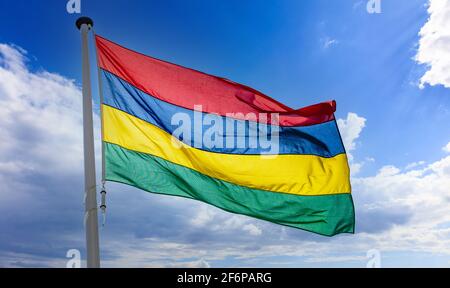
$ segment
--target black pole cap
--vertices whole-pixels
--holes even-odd
[[[81,29],[81,27],[83,24],[87,24],[87,25],[92,27],[93,25],[94,24],[92,19],[88,17],[81,17],[77,19],[76,23],[76,27],[79,29]]]

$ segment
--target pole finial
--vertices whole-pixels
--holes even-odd
[[[93,27],[94,24],[92,19],[88,17],[81,17],[77,19],[76,23],[76,27],[79,29],[81,29],[81,27],[83,24],[87,24],[88,26]]]

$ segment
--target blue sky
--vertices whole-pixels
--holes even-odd
[[[105,266],[276,266],[302,267],[307,266],[366,266],[368,250],[378,249],[384,266],[450,266],[450,260],[450,203],[450,146],[445,149],[450,140],[450,37],[450,0],[381,0],[381,14],[369,14],[366,9],[367,0],[247,1],[82,1],[82,13],[94,18],[96,33],[140,52],[249,85],[294,108],[333,99],[339,104],[337,114],[347,149],[351,155],[352,179],[358,221],[357,234],[326,238],[244,217],[231,215],[206,205],[184,199],[154,195],[116,184],[109,184],[107,224],[101,231],[101,245]],[[65,266],[67,249],[79,249],[84,254],[80,93],[80,37],[74,23],[79,15],[66,13],[66,1],[17,0],[0,2],[0,113],[5,120],[0,125],[0,179],[4,184],[0,191],[1,204],[0,266]]]

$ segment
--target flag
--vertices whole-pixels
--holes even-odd
[[[334,116],[336,105],[334,101],[325,102],[296,110],[288,107],[249,87],[224,79],[150,57],[133,51],[97,35],[96,42],[103,94],[102,113],[105,171],[105,179],[133,186],[149,192],[184,197],[205,202],[221,209],[328,236],[354,232],[354,208],[352,200],[348,161]]]

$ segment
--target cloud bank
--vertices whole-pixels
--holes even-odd
[[[108,211],[106,227],[101,230],[101,250],[104,267],[204,267],[227,266],[251,267],[270,266],[328,266],[336,264],[365,267],[366,252],[370,249],[379,249],[382,253],[415,252],[450,255],[450,215],[448,211],[450,195],[450,155],[428,164],[412,165],[405,170],[391,165],[382,166],[374,176],[352,178],[357,217],[357,234],[327,238],[242,216],[229,214],[211,206],[186,199],[150,194],[123,185],[108,183]],[[0,266],[15,267],[65,267],[67,249],[80,249],[84,256],[83,204],[81,95],[79,87],[71,80],[57,74],[41,70],[35,71],[28,67],[27,52],[23,49],[12,45],[0,44],[0,112],[2,116],[0,123],[0,179],[2,186],[0,193],[0,228],[3,234],[0,238]],[[355,113],[349,113],[346,119],[338,120],[347,151],[351,153],[357,149],[367,120]]]

